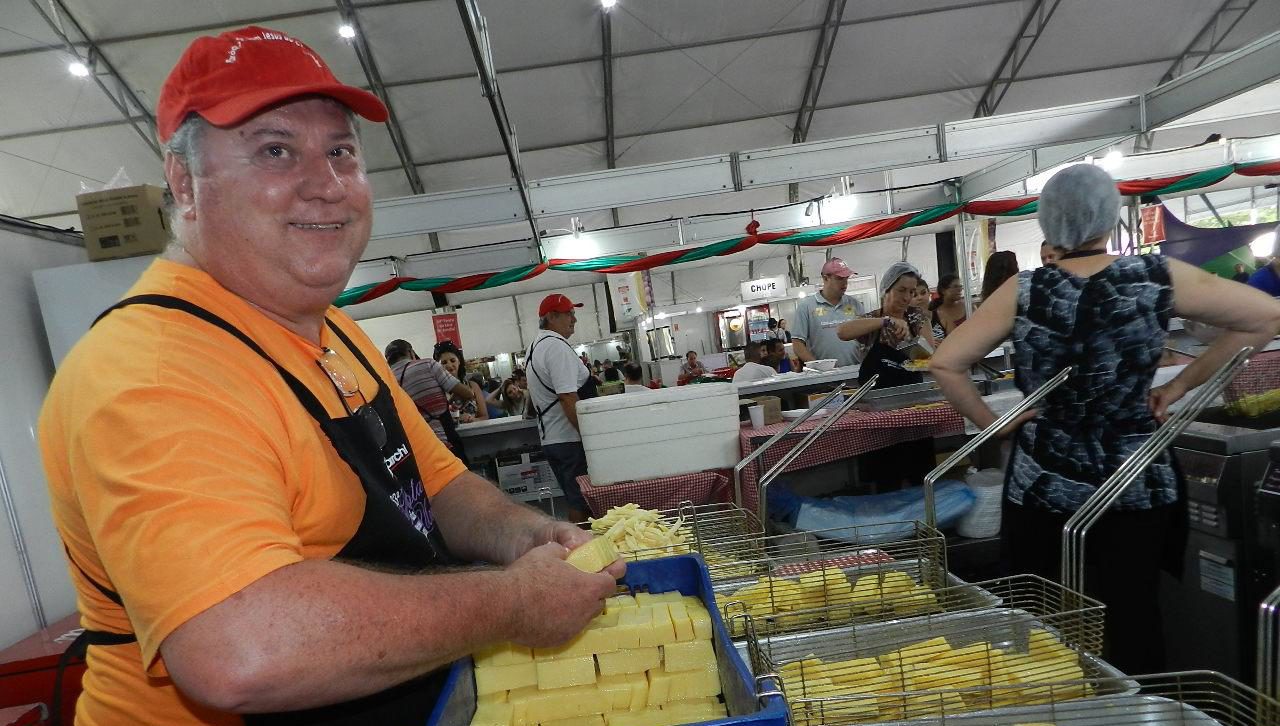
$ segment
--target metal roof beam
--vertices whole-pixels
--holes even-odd
[[[962,199],[976,198],[1097,148],[1173,120],[1265,83],[1280,74],[1280,33],[1270,34],[1180,79],[1139,96],[857,136],[530,181],[526,199],[513,185],[397,199],[378,204],[374,236],[386,237],[515,221],[524,209],[526,218],[569,214],[685,198],[962,159],[1014,153],[1014,157],[963,179]]]
[[[388,117],[386,124],[393,146],[413,193],[422,194],[425,190],[398,116],[387,90],[356,10],[350,0],[336,0],[339,9],[345,21],[356,31],[352,41],[358,59],[372,91],[381,100],[388,110]]]
[[[1009,88],[1017,79],[1019,73],[1056,10],[1062,0],[1035,0],[1034,4],[1023,21],[1016,35],[990,80],[987,84],[976,106],[973,116],[977,118],[993,115]]]
[[[39,0],[31,0],[32,6],[64,44],[68,53],[89,68],[93,80],[145,143],[159,157],[163,156],[157,139],[155,119],[148,107],[142,103],[111,62],[103,54],[73,15],[69,13],[62,0],[49,0],[51,16]],[[66,21],[87,49],[87,57],[83,55],[64,28],[62,20]],[[104,80],[103,74],[112,81],[111,86]]]
[[[1172,81],[1160,85],[1140,96],[1079,106],[1093,108],[1088,113],[1061,115],[1055,110],[1006,115],[984,120],[998,123],[1001,128],[972,128],[975,133],[987,135],[990,141],[1008,146],[1000,151],[1012,151],[1024,135],[1024,150],[991,166],[964,177],[960,186],[961,200],[971,200],[1021,182],[1056,166],[1120,143],[1269,82],[1280,76],[1280,32],[1274,32]],[[1066,123],[1075,138],[1040,136],[1040,128]],[[975,120],[947,125],[954,131],[981,122]]]
[[[600,9],[603,83],[603,91],[606,161],[608,169],[615,169],[617,159],[614,117],[612,27],[610,7]],[[620,223],[617,208],[611,208],[610,212],[615,227]]]
[[[793,127],[793,143],[801,143],[806,141],[821,91],[838,31],[842,20],[847,0],[828,0],[824,21],[819,31],[800,104]],[[799,201],[799,184],[790,184],[788,191],[788,201],[793,202]]]
[[[1206,22],[1184,51],[1161,77],[1156,85],[1161,85],[1203,65],[1210,55],[1216,52],[1221,44],[1258,0],[1225,0]],[[1193,59],[1198,61],[1191,66]]]
[[[516,134],[506,111],[499,88],[486,21],[480,13],[476,0],[456,0],[461,17],[471,48],[484,96],[488,99],[507,157],[526,220],[530,226],[534,239],[538,238],[538,230],[520,157]]]

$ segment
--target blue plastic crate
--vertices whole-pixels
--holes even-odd
[[[787,726],[787,710],[783,699],[777,695],[758,696],[755,682],[748,667],[733,645],[715,602],[708,571],[700,555],[684,555],[659,559],[629,562],[622,584],[633,592],[646,591],[656,593],[674,591],[701,598],[711,616],[714,629],[713,639],[720,670],[723,695],[731,715],[727,718],[700,723],[710,726],[749,725],[754,726]],[[427,726],[468,726],[475,709],[475,689],[472,660],[468,657],[454,663]],[[779,690],[774,682],[766,681],[765,688],[775,693]]]

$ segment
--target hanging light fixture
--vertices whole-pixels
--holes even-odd
[[[68,70],[71,75],[81,78],[87,77],[90,75],[90,71],[87,65],[77,59],[68,65]]]

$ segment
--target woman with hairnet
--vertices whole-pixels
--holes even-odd
[[[881,308],[839,325],[836,333],[841,340],[857,341],[862,357],[858,380],[861,385],[878,373],[877,389],[921,383],[924,379],[920,372],[908,370],[904,365],[909,358],[904,348],[921,335],[932,336],[931,324],[923,311],[914,306],[917,286],[921,276],[915,267],[905,262],[894,262],[880,280]],[[886,487],[919,484],[934,465],[933,440],[924,439],[898,443],[858,457],[860,478]]]
[[[977,426],[988,427],[997,418],[980,397],[969,377],[970,366],[1012,333],[1017,386],[1028,394],[1063,368],[1072,367],[1072,377],[1045,398],[1039,410],[1029,412],[1001,433],[1017,433],[1005,479],[1004,534],[1006,558],[1015,572],[1030,572],[1058,580],[1063,524],[1155,430],[1171,404],[1205,380],[1243,346],[1264,346],[1280,329],[1280,304],[1253,290],[1160,255],[1117,256],[1107,253],[1107,242],[1118,220],[1120,200],[1113,179],[1098,167],[1080,163],[1056,173],[1044,187],[1039,202],[1039,223],[1047,240],[1062,253],[1060,260],[1031,272],[1021,272],[994,292],[967,322],[946,339],[931,360],[930,369],[951,403]],[[1146,469],[1096,525],[1089,535],[1089,591],[1107,605],[1105,638],[1111,662],[1129,674],[1162,671],[1164,652],[1157,598],[1159,566],[1165,553],[1181,555],[1178,473],[1167,451]],[[1153,390],[1151,385],[1173,315],[1206,322],[1229,330],[1170,382]]]
[[[894,262],[881,278],[880,288],[882,307],[857,319],[843,323],[837,330],[838,337],[845,341],[856,340],[864,352],[858,378],[860,385],[878,373],[877,389],[924,382],[922,374],[903,367],[910,357],[902,349],[923,334],[932,337],[932,327],[926,312],[914,306],[917,286],[921,278],[919,271],[908,262]]]

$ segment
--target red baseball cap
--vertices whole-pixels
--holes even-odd
[[[388,116],[387,109],[375,94],[339,82],[323,60],[305,44],[281,32],[254,25],[214,36],[201,36],[188,46],[162,87],[157,105],[157,129],[160,142],[165,144],[190,113],[197,113],[214,126],[230,126],[242,122],[267,107],[290,98],[306,95],[318,95],[332,97],[369,121],[384,122]]]
[[[552,294],[544,298],[541,302],[538,311],[538,316],[542,317],[552,312],[566,313],[571,311],[575,308],[579,308],[583,307],[583,303],[574,303],[566,296],[562,294]]]
[[[854,273],[841,258],[832,258],[823,265],[820,272],[821,275],[832,275],[842,278],[848,278]]]

